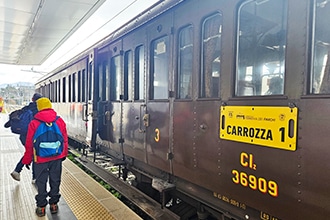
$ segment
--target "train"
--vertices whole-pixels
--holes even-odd
[[[329,145],[330,119],[327,115],[330,110],[330,27],[328,23],[330,15],[330,0],[161,0],[132,19],[106,37],[49,73],[35,84],[36,91],[52,99],[53,107],[66,122],[70,140],[93,151],[102,152],[121,161],[124,168],[135,175],[135,187],[150,195],[166,208],[180,202],[189,203],[198,219],[273,220],[295,220],[328,219],[330,215],[330,149]]]

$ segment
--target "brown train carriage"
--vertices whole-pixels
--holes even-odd
[[[60,107],[68,122],[70,137],[75,140],[107,153],[123,161],[127,169],[135,173],[137,185],[146,192],[153,188],[165,195],[163,203],[178,198],[196,208],[199,218],[256,219],[270,220],[285,219],[327,219],[330,214],[329,167],[328,133],[330,133],[330,118],[326,114],[330,109],[329,61],[330,29],[328,23],[330,12],[330,3],[326,0],[197,0],[175,1],[165,0],[148,9],[95,45],[53,72],[43,81],[37,84],[37,89],[46,95],[53,96],[54,106]],[[58,82],[49,85],[53,79]]]

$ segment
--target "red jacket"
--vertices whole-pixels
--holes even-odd
[[[64,142],[64,148],[62,154],[61,154],[57,156],[45,158],[34,155],[33,144],[33,137],[38,127],[41,122],[39,121],[52,122],[56,119],[57,114],[56,113],[53,109],[45,109],[41,111],[34,115],[34,119],[35,118],[39,120],[32,120],[29,125],[26,140],[25,147],[25,151],[22,162],[24,164],[30,164],[34,158],[34,162],[39,163],[43,163],[48,162],[54,160],[61,159],[66,157],[68,153],[68,137],[66,128],[66,124],[60,116],[56,121],[56,125],[57,124],[63,136]]]

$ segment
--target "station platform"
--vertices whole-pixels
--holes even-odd
[[[21,173],[21,181],[13,180],[10,174],[14,169],[24,152],[24,146],[20,143],[18,135],[11,133],[10,129],[4,128],[4,124],[8,118],[8,114],[4,113],[0,113],[0,168],[1,172],[0,177],[0,219],[9,220],[31,220],[35,219],[66,220],[92,220],[96,219],[117,220],[124,220],[128,219],[133,220],[141,218],[107,190],[67,158],[63,163],[62,180],[60,189],[61,197],[59,204],[59,211],[55,214],[51,214],[48,205],[46,208],[46,216],[42,217],[38,217],[35,213],[36,204],[35,201],[35,196],[37,192],[36,186],[32,182],[32,176],[31,171],[24,168]]]

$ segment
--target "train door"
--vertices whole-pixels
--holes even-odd
[[[122,109],[123,113],[123,122],[122,126],[123,148],[124,154],[146,163],[147,163],[147,154],[144,140],[146,128],[143,119],[146,113],[145,92],[145,40],[146,42],[145,33],[145,29],[138,29],[132,34],[128,35],[123,38],[124,63],[123,88],[124,88],[123,95],[123,105]]]
[[[89,54],[88,63],[87,61],[86,71],[82,71],[82,86],[83,88],[87,88],[82,92],[82,101],[86,103],[83,106],[83,120],[85,121],[87,128],[86,127],[87,132],[86,141],[90,147],[95,149],[96,145],[96,139],[97,125],[97,121],[95,117],[97,108],[95,101],[96,100],[94,96],[96,94],[94,90],[95,86],[94,85],[95,80],[94,79],[95,76],[97,49],[95,49]]]
[[[220,75],[222,16],[220,12],[208,13],[216,7],[210,0],[210,4],[204,4],[195,11],[178,11],[175,15],[175,26],[177,29],[177,47],[176,51],[177,71],[175,79],[176,81],[176,99],[173,106],[174,117],[173,124],[173,136],[174,146],[173,169],[174,175],[179,176],[204,187],[209,189],[212,184],[218,184],[216,181],[218,169],[218,158],[217,149],[219,144],[218,131],[219,112],[220,100]],[[196,14],[195,18],[190,18],[188,14]]]
[[[94,78],[98,80],[98,95],[99,93],[98,102],[98,135],[102,141],[102,145],[109,147],[109,152],[117,157],[122,157],[122,143],[123,141],[121,133],[122,117],[122,101],[123,97],[122,88],[122,45],[121,41],[117,41],[108,47],[101,50],[98,53],[97,64],[98,62],[97,71],[98,77]]]
[[[165,14],[165,15],[147,27],[147,32],[149,51],[148,50],[149,56],[149,73],[147,91],[148,100],[146,107],[146,113],[143,117],[144,124],[146,127],[146,139],[147,159],[149,164],[167,172],[172,172],[170,167],[171,151],[169,144],[170,137],[169,133],[169,129],[171,125],[171,113],[170,104],[172,95],[170,91],[171,86],[172,70],[171,58],[172,56],[171,46],[172,36],[171,32],[172,28],[172,14]]]
[[[89,145],[91,138],[92,123],[91,118],[92,106],[92,102],[88,103],[89,98],[86,98],[86,92],[89,93],[92,88],[87,84],[88,70],[88,64],[89,60],[87,56],[85,58],[75,63],[76,64],[66,70],[71,73],[68,78],[68,82],[69,84],[68,88],[69,92],[69,97],[68,101],[71,101],[68,112],[70,121],[70,126],[72,138]],[[92,58],[90,60],[92,63]]]

